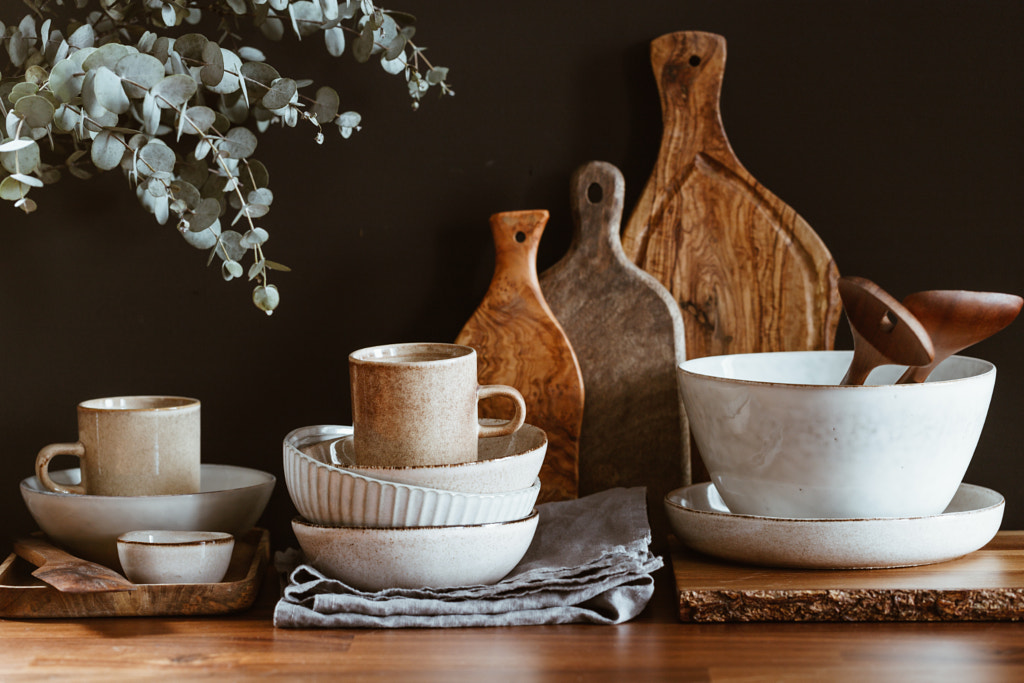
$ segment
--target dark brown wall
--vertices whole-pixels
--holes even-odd
[[[318,45],[268,47],[269,60],[294,75],[333,85],[342,93],[343,106],[364,113],[364,129],[347,142],[332,133],[323,147],[315,146],[309,129],[275,130],[262,139],[258,156],[269,165],[276,199],[268,220],[268,256],[295,268],[279,278],[283,304],[269,319],[251,307],[246,284],[223,282],[205,258],[139,208],[123,177],[111,173],[86,183],[69,177],[56,187],[34,192],[41,209],[28,218],[6,204],[0,208],[0,352],[3,518],[11,535],[33,527],[16,488],[42,445],[75,436],[74,405],[85,398],[132,393],[180,393],[203,399],[204,461],[256,466],[282,476],[280,444],[285,432],[300,425],[349,422],[347,353],[380,342],[453,339],[486,290],[494,260],[486,219],[502,209],[548,208],[552,217],[539,254],[542,269],[563,255],[569,236],[568,175],[580,163],[599,158],[619,165],[627,180],[628,213],[654,162],[661,129],[657,95],[647,60],[647,43],[662,33],[683,29],[717,31],[730,41],[722,109],[732,146],[752,174],[804,216],[830,247],[842,273],[868,276],[899,297],[916,289],[954,288],[1024,292],[1022,198],[1024,47],[1024,5],[1014,2],[680,0],[671,2],[524,0],[513,3],[408,0],[395,6],[421,15],[419,38],[435,61],[448,66],[458,96],[409,111],[401,82],[370,67],[328,57]],[[967,481],[996,488],[1008,498],[1004,528],[1024,528],[1021,444],[1024,439],[1024,322],[970,351],[999,365],[999,377],[990,416]],[[263,522],[285,546],[293,513],[282,478]],[[850,348],[844,322],[837,346]]]

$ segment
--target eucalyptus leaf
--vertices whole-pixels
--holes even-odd
[[[204,63],[200,71],[200,77],[204,85],[209,86],[214,86],[219,84],[224,77],[224,61],[223,54],[219,46],[210,40],[205,46],[202,53],[202,60]]]
[[[66,103],[71,101],[80,94],[84,77],[84,73],[79,65],[69,58],[60,61],[51,69],[48,82],[51,92],[61,101]]]
[[[176,38],[173,45],[173,50],[177,53],[184,59],[188,61],[198,62],[202,61],[204,50],[209,40],[206,36],[198,33],[189,33]]]
[[[11,141],[25,144],[15,149],[6,149],[11,143],[0,144],[0,162],[9,173],[30,173],[36,170],[40,164],[41,159],[39,146],[35,141],[25,140]]]
[[[340,56],[344,53],[345,45],[345,35],[344,30],[340,27],[333,27],[324,31],[324,37],[327,50],[330,55],[336,57]]]
[[[237,54],[227,49],[221,48],[221,52],[223,68],[223,77],[218,84],[208,85],[207,89],[214,93],[221,94],[233,93],[240,88],[239,75],[241,73],[242,61]]]
[[[165,69],[163,63],[154,56],[142,53],[127,54],[114,65],[114,72],[124,80],[123,86],[127,95],[133,99],[143,98],[145,94],[165,77]]]
[[[432,85],[435,85],[443,81],[447,78],[449,69],[446,67],[433,67],[427,72],[426,77],[427,82]]]
[[[269,238],[268,232],[262,228],[256,227],[245,233],[240,243],[242,247],[251,248],[266,243]],[[260,217],[253,214],[248,207],[259,206],[263,205],[255,205],[249,204],[244,211],[251,217]],[[259,215],[264,215],[269,211],[268,207],[263,206],[264,212]]]
[[[20,182],[14,176],[6,176],[0,183],[0,198],[10,201],[16,201],[23,197],[29,190],[29,186]]]
[[[122,84],[121,78],[114,72],[106,66],[99,66],[94,70],[95,76],[92,80],[93,95],[98,103],[108,110],[120,115],[127,112],[130,106],[130,101]]]
[[[126,149],[126,145],[123,136],[118,133],[111,133],[107,131],[101,131],[92,142],[90,153],[93,164],[100,170],[111,170],[119,165]]]
[[[199,201],[194,210],[189,220],[189,230],[193,232],[200,232],[212,226],[214,222],[219,220],[219,216],[221,211],[221,205],[216,199],[210,198],[204,198]]]
[[[95,32],[93,28],[90,24],[86,23],[77,28],[67,39],[70,46],[79,49],[93,47],[95,40]]]
[[[98,48],[82,62],[82,67],[86,70],[91,70],[99,67],[104,66],[110,69],[114,69],[119,60],[129,54],[136,53],[136,49],[114,42],[102,45]]]
[[[148,173],[169,173],[173,172],[176,159],[174,151],[164,143],[158,140],[152,140],[139,151],[139,158],[147,167]]]
[[[368,24],[359,34],[352,44],[352,54],[356,61],[360,63],[364,63],[368,61],[374,46],[374,31]]]
[[[171,75],[165,77],[151,88],[151,93],[161,108],[181,108],[197,92],[197,83],[191,78],[184,75]]]
[[[220,143],[219,148],[231,158],[236,159],[243,159],[252,155],[255,151],[258,141],[255,134],[247,128],[241,127],[233,127],[225,136],[224,140]]]
[[[237,261],[243,258],[247,250],[240,245],[242,237],[240,233],[230,230],[224,230],[220,237],[216,254],[225,260],[233,260]]]
[[[44,184],[41,179],[22,173],[11,173],[9,177],[21,182],[22,184],[34,187],[43,187]]]
[[[187,243],[194,247],[201,249],[211,249],[217,244],[217,239],[221,232],[219,220],[214,220],[210,226],[200,231],[192,231],[192,221],[189,222],[189,229],[181,232]]]
[[[184,118],[187,119],[182,131],[187,134],[204,134],[212,128],[216,119],[216,113],[207,106],[197,106],[189,107],[184,114]]]
[[[277,110],[287,106],[297,91],[296,84],[294,80],[287,78],[279,78],[274,81],[270,89],[262,98],[262,102],[263,106],[270,110]]]
[[[194,210],[200,203],[202,199],[198,189],[191,183],[181,179],[173,181],[169,186],[174,197],[183,201],[188,210]]]
[[[273,67],[267,64],[259,62],[245,62],[241,68],[241,73],[246,80],[249,96],[253,102],[259,102],[270,88],[271,85],[275,80],[281,78],[279,72]]]

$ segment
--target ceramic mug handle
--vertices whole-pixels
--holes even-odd
[[[56,455],[71,455],[82,459],[85,455],[85,446],[80,442],[73,443],[57,443],[48,445],[42,448],[37,456],[35,468],[37,477],[41,485],[47,490],[55,492],[71,494],[86,494],[84,485],[63,485],[55,483],[49,475],[49,463]]]
[[[509,398],[515,403],[515,414],[512,419],[506,422],[494,425],[479,425],[479,438],[509,435],[518,430],[525,423],[526,406],[524,398],[518,390],[511,386],[505,385],[483,385],[478,388],[478,402],[486,398],[501,396]]]

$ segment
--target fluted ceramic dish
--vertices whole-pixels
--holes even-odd
[[[1001,494],[983,487],[962,483],[947,509],[940,514],[919,517],[842,519],[809,519],[765,517],[732,513],[712,483],[706,482],[674,490],[665,497],[665,510],[676,537],[688,546],[705,554],[737,562],[767,566],[818,569],[883,568],[932,564],[957,558],[981,548],[995,536],[1001,523],[1005,502]]]
[[[292,526],[307,561],[326,575],[361,590],[374,591],[390,588],[437,588],[493,584],[505,577],[521,560],[530,546],[538,525],[538,513],[534,510],[528,517],[510,522],[493,524],[409,528],[371,528],[331,527],[314,524],[299,518],[293,519]]]
[[[324,464],[349,470],[374,479],[431,488],[472,493],[501,493],[528,488],[537,479],[545,457],[548,442],[545,432],[536,426],[525,424],[511,435],[479,439],[477,461],[452,464],[411,466],[361,466],[353,448],[352,427],[324,425],[311,428],[325,438],[300,448],[304,453]],[[482,419],[482,423],[503,421]]]
[[[303,518],[316,524],[338,527],[413,527],[446,526],[499,523],[522,519],[530,514],[537,499],[541,484],[536,478],[528,488],[498,493],[466,493],[384,481],[341,468],[330,466],[302,452],[301,447],[323,439],[323,425],[294,430],[286,436],[283,446],[283,455],[286,486],[293,503]]]

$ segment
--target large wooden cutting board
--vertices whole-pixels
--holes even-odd
[[[621,247],[620,230],[625,182],[621,173],[613,164],[594,161],[577,169],[571,180],[571,202],[575,225],[573,240],[564,258],[540,275],[541,288],[550,307],[565,330],[579,361],[586,392],[579,452],[579,482],[581,495],[617,486],[646,486],[657,511],[666,492],[689,481],[689,436],[678,392],[677,365],[685,359],[683,322],[679,308],[669,292],[657,280],[627,259]]]
[[[734,353],[832,349],[841,309],[837,286],[839,273],[828,249],[803,218],[758,182],[740,163],[730,146],[723,127],[719,104],[726,57],[726,42],[722,36],[698,32],[678,32],[659,37],[651,43],[651,60],[662,103],[663,135],[657,161],[623,234],[623,247],[628,257],[666,286],[678,302],[683,313],[687,358]],[[693,456],[693,481],[708,479],[703,463]]]
[[[671,290],[683,310],[688,357],[765,351],[831,349],[840,313],[837,269],[828,249],[803,218],[763,186],[739,162],[726,137],[719,106],[726,56],[725,38],[702,32],[677,32],[660,37],[651,43],[651,60],[662,102],[663,136],[656,164],[625,230],[622,243],[627,256]]]
[[[481,384],[505,384],[513,386],[522,393],[527,407],[526,422],[544,430],[548,438],[548,448],[540,475],[542,485],[539,500],[544,501],[572,499],[578,496],[578,463],[580,431],[584,407],[584,387],[579,365],[567,336],[546,302],[539,285],[536,267],[537,248],[550,213],[544,210],[499,213],[491,217],[490,223],[496,250],[495,272],[483,300],[457,337],[456,342],[474,347],[478,353],[479,380]],[[480,405],[480,417],[508,417],[507,407],[487,400]]]

